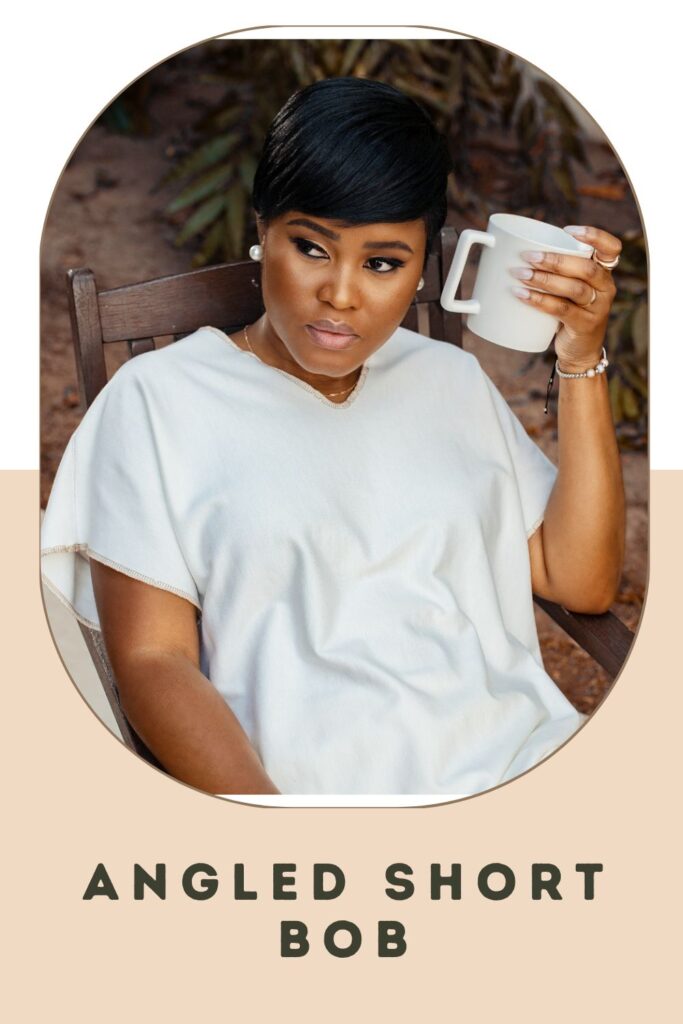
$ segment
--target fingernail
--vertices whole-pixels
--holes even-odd
[[[517,296],[521,298],[528,298],[530,294],[529,290],[521,286],[516,286],[516,285],[512,287],[512,292]]]
[[[533,276],[533,270],[526,268],[511,268],[510,272],[514,277],[525,280],[530,280]]]
[[[521,253],[521,257],[526,260],[530,262],[541,262],[543,258],[544,254],[538,251],[526,251]]]
[[[584,236],[587,234],[587,230],[584,226],[571,225],[563,227],[563,230],[573,235],[580,236]]]

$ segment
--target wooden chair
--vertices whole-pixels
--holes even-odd
[[[71,323],[82,403],[86,410],[107,381],[104,345],[126,340],[131,357],[155,348],[157,339],[172,336],[176,339],[205,325],[214,325],[231,334],[259,317],[263,311],[260,284],[260,265],[251,260],[218,266],[98,292],[94,274],[86,268],[73,269],[67,273]],[[461,345],[461,317],[444,312],[439,302],[442,286],[458,240],[454,228],[444,228],[424,272],[424,288],[418,293],[402,323],[405,327],[453,344]],[[628,653],[634,636],[612,612],[595,616],[574,613],[536,596],[534,601],[613,677],[618,673]],[[82,632],[125,743],[155,765],[162,767],[130,726],[120,706],[115,680],[100,633],[81,624]]]

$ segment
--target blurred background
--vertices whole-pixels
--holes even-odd
[[[591,224],[619,236],[625,249],[614,279],[618,287],[607,338],[611,402],[623,463],[628,506],[626,564],[616,612],[632,630],[639,622],[647,578],[648,412],[647,262],[642,222],[625,173],[609,143],[589,114],[544,73],[504,50],[474,39],[427,40],[292,40],[216,39],[185,51],[143,75],[112,102],[78,144],[56,187],[46,219],[42,242],[41,497],[44,508],[62,453],[81,415],[66,296],[65,271],[85,265],[95,272],[99,288],[107,288],[245,257],[256,236],[249,199],[252,179],[265,132],[275,113],[294,90],[327,76],[352,75],[385,80],[421,101],[448,138],[455,171],[449,184],[449,225],[485,229],[490,212],[510,212],[562,224]],[[543,415],[545,388],[552,364],[552,353],[530,356],[491,345],[465,330],[463,347],[475,353],[536,442],[557,462],[556,406]],[[580,710],[591,713],[611,685],[603,671],[538,609],[537,620],[546,669]],[[125,346],[107,345],[110,373],[128,356]],[[463,295],[469,295],[477,257],[463,279]]]

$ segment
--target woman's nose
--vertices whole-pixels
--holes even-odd
[[[360,289],[352,271],[345,271],[335,267],[329,274],[321,285],[318,294],[320,300],[327,303],[336,309],[358,308],[360,297]]]

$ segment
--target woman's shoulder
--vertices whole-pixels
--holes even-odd
[[[224,353],[213,329],[203,327],[181,339],[166,346],[128,358],[111,376],[88,409],[74,433],[82,445],[86,436],[110,432],[116,436],[124,423],[127,429],[137,429],[141,434],[167,426],[173,428],[179,421],[188,419],[182,411],[198,407],[206,393],[207,385],[220,379]]]
[[[220,339],[220,332],[211,327],[202,327],[177,341],[127,359],[110,378],[98,398],[114,398],[126,393],[158,393],[168,388],[192,389],[193,382],[198,382],[198,372],[219,371],[230,347],[228,343]]]
[[[197,414],[197,410],[204,408],[207,396],[220,390],[220,384],[231,375],[224,373],[222,342],[213,329],[203,327],[177,341],[160,348],[131,357],[115,371],[89,407],[74,432],[71,441],[80,456],[105,457],[118,456],[123,448],[141,458],[141,452],[165,439],[175,445],[182,438],[188,445],[204,443],[210,419]]]
[[[119,376],[120,381],[128,378],[143,381],[158,379],[159,374],[172,373],[196,361],[204,362],[208,359],[216,363],[224,351],[230,349],[230,345],[218,329],[208,326],[203,326],[178,340],[128,359],[117,371],[112,380]]]

